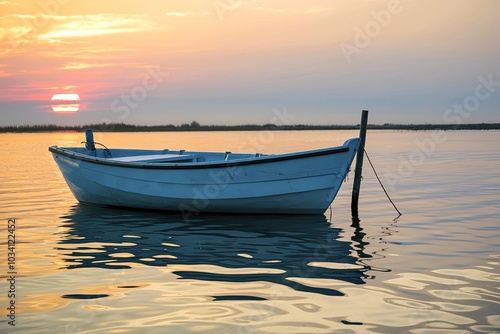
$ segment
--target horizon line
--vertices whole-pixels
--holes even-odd
[[[358,130],[361,124],[342,125],[334,124],[325,125],[303,124],[288,125],[264,124],[218,125],[202,125],[195,121],[189,123],[184,123],[180,125],[169,124],[157,125],[140,125],[121,123],[93,123],[82,125],[61,125],[51,124],[29,125],[22,125],[0,126],[0,132],[36,132],[81,131],[89,128],[97,132],[111,132],[172,131],[207,131],[230,130],[238,131],[273,130]],[[447,124],[448,123],[435,124],[431,123],[407,124],[388,123],[380,124],[368,124],[368,129],[381,130],[484,130],[500,130],[500,123],[486,123],[481,123]]]

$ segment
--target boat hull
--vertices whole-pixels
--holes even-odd
[[[78,201],[85,203],[143,209],[178,211],[188,214],[200,212],[275,214],[323,214],[337,194],[350,167],[359,145],[359,139],[349,139],[342,147],[285,155],[270,156],[260,159],[243,159],[214,164],[182,163],[146,164],[116,163],[69,154],[64,150],[53,147],[49,148],[70,189]]]

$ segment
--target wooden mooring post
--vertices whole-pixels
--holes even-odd
[[[354,178],[351,205],[351,210],[353,218],[358,219],[358,206],[360,190],[362,175],[362,168],[363,164],[364,150],[366,138],[366,133],[368,121],[368,110],[363,110],[361,119],[360,128],[360,140],[361,142],[357,153],[355,169],[355,174]]]

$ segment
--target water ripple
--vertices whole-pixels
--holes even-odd
[[[180,215],[175,214],[107,209],[77,205],[47,150],[48,145],[79,145],[83,134],[0,134],[1,143],[15,142],[17,146],[1,145],[0,216],[15,219],[18,242],[16,264],[19,295],[15,302],[19,312],[18,333],[255,333],[451,333],[455,334],[500,332],[499,255],[492,252],[498,250],[500,205],[499,195],[500,132],[447,132],[447,141],[436,144],[435,151],[411,171],[401,171],[401,165],[416,148],[416,140],[429,140],[430,133],[372,131],[366,146],[385,184],[404,215],[394,222],[394,212],[369,169],[364,170],[359,225],[350,219],[350,182],[343,187],[334,202],[329,217],[273,217],[201,215],[187,225]],[[236,146],[255,137],[255,133],[232,132],[228,133],[204,133],[201,141],[199,133],[100,133],[101,140],[110,146],[125,146],[130,143],[147,148],[167,141],[171,147],[207,150],[213,143]],[[270,153],[324,147],[358,134],[346,131],[294,132],[276,131],[268,148]],[[8,303],[6,273],[1,273],[0,305]],[[7,325],[8,317],[1,317],[1,332]],[[8,242],[3,238],[0,244],[3,248]]]

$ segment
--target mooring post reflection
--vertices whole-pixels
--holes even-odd
[[[300,279],[327,279],[344,281],[356,284],[364,284],[365,273],[371,267],[360,263],[359,259],[370,255],[363,254],[363,234],[356,230],[352,239],[355,243],[338,239],[342,229],[332,227],[323,215],[307,216],[285,216],[199,215],[196,221],[186,224],[178,214],[133,211],[77,205],[66,215],[61,217],[68,232],[62,235],[57,251],[63,256],[66,267],[70,269],[94,267],[113,269],[130,268],[133,263],[150,266],[184,265],[185,270],[173,271],[179,278],[210,281],[248,282],[261,281],[285,285],[299,291],[306,291],[329,295],[343,295],[339,291],[308,286],[302,283]],[[232,271],[220,270],[216,268],[238,269]]]

